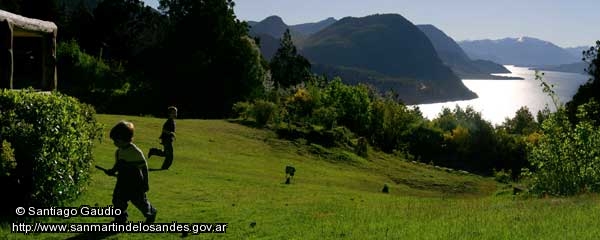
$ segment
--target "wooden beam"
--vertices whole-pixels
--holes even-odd
[[[1,20],[0,23],[0,88],[4,88],[13,89],[13,73],[14,69],[13,62],[13,30],[11,22],[6,20]]]
[[[34,32],[21,30],[19,29],[15,29],[17,30],[13,31],[13,36],[16,37],[44,37],[45,33]]]

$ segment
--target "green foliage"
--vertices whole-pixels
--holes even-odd
[[[490,174],[494,164],[497,154],[498,143],[496,137],[494,128],[491,123],[481,118],[481,114],[469,106],[464,110],[457,105],[453,111],[447,108],[443,109],[439,116],[433,120],[433,125],[443,130],[445,140],[444,155],[439,161],[447,166]]]
[[[169,24],[167,28],[163,29],[167,34],[165,41],[160,47],[161,58],[157,59],[150,76],[152,80],[152,92],[161,104],[175,104],[183,109],[187,109],[182,116],[187,117],[221,118],[230,114],[234,103],[241,101],[251,101],[254,97],[261,95],[260,89],[266,78],[266,71],[263,67],[260,52],[254,41],[247,36],[248,31],[247,25],[236,18],[233,7],[234,3],[230,0],[208,0],[204,1],[190,0],[160,0],[160,7],[166,14]],[[200,31],[203,37],[190,37],[190,31]],[[193,85],[198,87],[189,87]]]
[[[508,171],[501,170],[499,171],[494,171],[494,179],[499,182],[502,183],[508,184],[511,180],[511,174],[510,170]]]
[[[123,61],[129,64],[136,65],[145,59],[138,59],[143,56],[144,51],[150,50],[163,40],[166,26],[166,19],[152,8],[145,7],[143,1],[139,0],[101,0],[93,10],[94,24],[94,28],[91,33],[95,41],[89,41],[94,54],[101,58],[117,61]]]
[[[547,193],[557,195],[571,195],[591,191],[596,192],[600,191],[600,149],[600,128],[594,125],[594,120],[587,117],[594,112],[588,112],[596,108],[597,104],[592,100],[580,106],[578,115],[583,117],[576,124],[572,124],[569,120],[567,111],[563,105],[554,101],[558,111],[549,115],[542,125],[543,133],[538,140],[531,144],[531,150],[528,157],[533,167],[533,190],[538,193]],[[539,77],[545,92],[554,98],[558,99],[541,77]]]
[[[11,175],[15,169],[16,167],[16,160],[14,154],[14,150],[11,145],[10,143],[5,140],[0,139],[1,143],[0,148],[0,178],[3,177],[7,177]]]
[[[358,139],[357,144],[355,148],[355,152],[357,155],[365,158],[368,157],[368,143],[366,139],[367,138],[362,137]]]
[[[307,81],[311,75],[310,67],[311,68],[310,62],[302,56],[297,53],[297,50],[293,42],[289,29],[286,29],[280,42],[280,46],[279,48],[271,60],[270,65],[271,72],[274,82],[280,87],[289,87]]]
[[[600,130],[589,122],[581,122],[574,126],[569,122],[564,109],[559,109],[559,111],[551,115],[542,125],[543,134],[537,143],[533,145],[530,153],[529,158],[534,168],[534,189],[538,192],[545,192],[557,195],[571,195],[588,191],[600,192],[600,169],[597,167],[600,163]]]
[[[331,129],[336,126],[337,122],[338,115],[337,114],[337,110],[333,107],[321,107],[316,109],[315,109],[312,114],[311,122],[314,124],[322,126],[326,128],[327,129]]]
[[[600,104],[593,98],[591,98],[588,102],[578,106],[577,108],[577,112],[576,116],[578,120],[579,121],[588,122],[592,124],[592,125],[599,126],[600,117]]]
[[[252,114],[258,124],[262,126],[266,125],[269,121],[271,121],[277,109],[277,105],[273,103],[268,101],[262,100],[257,100],[253,105],[252,110]]]
[[[371,121],[370,117],[371,107],[371,101],[369,95],[369,91],[367,87],[363,85],[353,86],[346,85],[342,83],[341,79],[335,77],[325,88],[322,101],[323,106],[330,106],[336,108],[338,118],[337,123],[346,127],[358,134],[364,135],[368,133],[369,126]]]
[[[550,116],[551,112],[547,104],[546,104],[545,108],[541,110],[538,111],[536,115],[536,119],[538,123],[538,129],[544,121],[546,119]]]
[[[123,96],[127,94],[131,86],[125,75],[122,65],[111,66],[100,59],[98,59],[82,51],[76,41],[59,42],[57,51],[58,65],[58,77],[60,81],[58,85],[58,90],[65,94],[75,97],[84,102],[97,106],[98,110],[102,112],[111,110],[112,105],[122,104],[117,102],[118,97]]]
[[[523,106],[517,111],[512,119],[507,118],[504,123],[502,127],[506,129],[507,132],[511,134],[515,134],[528,135],[538,130],[538,125],[533,116],[527,107]]]
[[[412,133],[411,130],[418,122],[420,118],[404,105],[389,98],[377,98],[373,100],[371,107],[371,115],[370,136],[373,144],[386,152],[392,152],[399,149],[407,150],[407,144],[411,144],[408,140]]]
[[[57,92],[46,94],[35,93],[30,89],[26,91],[1,90],[0,95],[0,135],[6,141],[11,143],[17,164],[16,176],[20,181],[19,190],[23,191],[26,196],[18,196],[26,201],[24,205],[36,205],[51,206],[61,204],[78,196],[85,187],[89,179],[89,170],[93,160],[92,150],[94,145],[94,141],[100,137],[101,126],[96,122],[94,109],[89,105],[81,103],[74,98],[63,95]]]
[[[299,87],[294,94],[288,97],[286,101],[286,106],[290,115],[293,121],[302,121],[311,115],[312,112],[317,103],[311,94],[306,88]]]
[[[237,115],[235,116],[240,117],[244,120],[247,120],[252,114],[252,110],[253,106],[254,105],[249,102],[246,101],[242,102],[238,102],[233,105],[233,112]]]
[[[589,65],[586,71],[591,76],[587,83],[581,85],[576,93],[573,97],[572,100],[566,103],[566,108],[569,119],[572,123],[576,123],[584,119],[578,118],[579,106],[587,103],[592,99],[598,103],[600,100],[600,41],[597,41],[595,46],[584,52],[583,56],[583,60],[587,62]],[[584,116],[588,119],[594,119],[593,124],[596,126],[600,126],[600,115],[592,113],[596,112],[600,112],[600,105],[588,105],[589,116]]]

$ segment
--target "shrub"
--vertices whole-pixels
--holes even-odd
[[[32,89],[24,91],[0,90],[0,136],[5,140],[11,143],[17,165],[14,177],[18,178],[19,186],[9,186],[21,191],[22,196],[15,196],[23,199],[22,204],[50,206],[62,204],[77,197],[84,190],[89,178],[89,170],[93,160],[92,149],[95,140],[101,137],[101,127],[94,118],[95,109],[89,105],[81,103],[76,99],[56,92],[49,94],[34,93]],[[3,152],[9,151],[3,145]]]
[[[254,103],[252,112],[253,116],[258,124],[262,126],[266,125],[269,121],[271,121],[277,109],[277,105],[269,101],[262,100],[258,100]]]
[[[373,100],[370,108],[371,110],[371,121],[369,135],[373,144],[384,151],[390,153],[396,150],[407,150],[409,139],[412,135],[410,131],[414,128],[415,124],[419,123],[422,119],[411,110],[404,105],[395,101],[392,99],[387,98],[385,99],[377,99]]]
[[[337,113],[335,108],[331,107],[321,107],[319,108],[314,110],[313,114],[312,115],[312,123],[317,125],[321,125],[327,129],[331,129],[336,126]]]
[[[368,143],[365,137],[360,137],[357,142],[357,144],[355,148],[355,152],[357,155],[365,158],[368,157]]]
[[[1,141],[0,150],[0,177],[9,177],[16,167],[16,161],[14,155],[14,149],[12,148],[10,143],[5,140],[0,140]]]
[[[100,112],[115,111],[113,109],[125,104],[129,106],[132,101],[123,101],[123,97],[129,92],[132,87],[122,64],[111,64],[107,63],[101,59],[96,58],[82,51],[76,41],[59,42],[57,49],[57,61],[58,68],[62,70],[58,72],[58,78],[61,79],[58,90],[65,94],[78,98],[80,101],[94,105]]]
[[[294,94],[288,97],[286,101],[286,105],[291,115],[293,121],[303,121],[312,113],[315,106],[316,105],[312,95],[305,87],[301,87],[296,90]]]
[[[507,171],[501,170],[499,171],[494,171],[494,178],[497,182],[504,183],[506,184],[510,182],[512,175],[511,171],[509,170]]]
[[[568,120],[566,111],[561,108],[558,112],[551,115],[542,125],[543,134],[535,145],[533,145],[530,153],[529,158],[534,168],[534,190],[538,192],[545,192],[557,195],[571,195],[586,191],[592,191],[596,192],[600,191],[600,170],[596,166],[600,165],[600,129],[594,126],[589,122],[581,122],[573,127]]]
[[[543,81],[541,75],[536,75],[536,79],[541,81],[542,90],[552,98],[557,111],[551,114],[542,123],[542,135],[531,146],[528,158],[531,162],[533,169],[532,179],[533,183],[532,188],[534,192],[558,195],[572,195],[589,191],[600,192],[600,169],[596,166],[600,166],[600,127],[594,126],[594,119],[586,117],[594,113],[596,103],[592,100],[578,108],[578,115],[582,118],[574,125],[569,121],[568,112],[563,104],[559,102],[557,96],[550,85]]]
[[[232,109],[237,118],[238,117],[243,118],[241,119],[246,120],[250,117],[252,108],[253,108],[253,104],[243,101],[245,102],[238,102],[233,105]]]
[[[343,84],[339,78],[334,78],[325,89],[322,102],[324,106],[329,106],[334,107],[337,111],[337,123],[346,127],[357,134],[364,135],[368,134],[371,121],[370,117],[371,107],[371,100],[369,97],[369,92],[367,87],[363,85],[351,86]]]

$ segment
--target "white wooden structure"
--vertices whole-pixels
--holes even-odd
[[[2,10],[0,10],[0,88],[4,88],[13,89],[14,83],[13,79],[15,66],[14,45],[15,41],[26,38],[41,38],[41,56],[37,56],[41,61],[41,70],[39,76],[41,82],[38,85],[42,91],[51,91],[56,89],[57,85],[57,77],[56,66],[57,62],[56,55],[56,49],[57,27],[55,23],[26,17]]]

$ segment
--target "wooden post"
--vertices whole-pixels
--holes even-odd
[[[13,73],[14,69],[13,62],[13,31],[12,24],[7,20],[3,20],[5,21],[0,22],[0,88],[4,88],[13,89]]]
[[[57,86],[57,74],[56,70],[57,66],[56,51],[56,31],[52,32],[52,33],[44,35],[42,53],[42,70],[43,74],[41,87],[43,91],[51,91],[56,90]]]
[[[55,30],[51,35],[51,40],[50,38],[51,44],[50,57],[49,66],[50,64],[49,71],[49,75],[51,79],[51,84],[50,89],[53,90],[57,90],[57,85],[58,81],[57,76],[57,52],[56,54],[57,48],[57,30]]]

